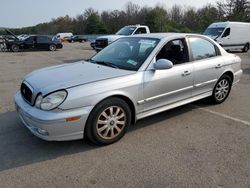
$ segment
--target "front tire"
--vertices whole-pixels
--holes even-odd
[[[229,94],[231,90],[232,85],[232,81],[230,77],[227,75],[223,75],[218,81],[215,86],[213,90],[213,95],[212,93],[211,99],[212,103],[216,104],[220,104],[226,100],[229,95]]]
[[[19,50],[20,50],[18,45],[14,44],[12,45],[11,46],[11,51],[14,52],[19,52]]]
[[[106,145],[111,144],[119,140],[124,136],[130,125],[131,121],[131,112],[129,107],[127,103],[121,99],[117,98],[110,98],[100,103],[94,108],[89,117],[86,126],[85,130],[85,134],[90,141],[98,145]]]

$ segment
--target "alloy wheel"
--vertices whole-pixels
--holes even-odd
[[[227,96],[230,90],[230,85],[227,79],[223,79],[216,85],[215,92],[215,96],[216,100],[221,101],[223,101]]]
[[[102,138],[105,139],[113,139],[119,135],[122,131],[126,125],[126,116],[124,111],[121,107],[115,106],[111,106],[107,108],[99,115],[99,116],[96,123],[97,134]]]

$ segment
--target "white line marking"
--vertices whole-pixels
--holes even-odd
[[[236,122],[239,122],[248,126],[250,126],[250,122],[243,120],[233,117],[229,116],[225,114],[224,114],[211,110],[198,106],[194,105],[190,105],[206,112],[208,112],[215,115],[228,119],[232,120]]]

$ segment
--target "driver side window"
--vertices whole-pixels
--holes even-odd
[[[161,50],[156,57],[156,60],[163,59],[165,59],[170,60],[173,64],[173,65],[185,63],[189,61],[188,51],[187,46],[185,39],[176,39],[167,43]]]
[[[24,40],[26,41],[24,42],[31,43],[34,41],[34,36],[32,36],[30,37]]]
[[[229,28],[227,28],[224,33],[222,37],[226,37],[230,35],[231,29]]]

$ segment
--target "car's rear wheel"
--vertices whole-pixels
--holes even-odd
[[[49,50],[51,51],[55,51],[56,49],[56,45],[52,44],[49,46]]]
[[[216,104],[219,104],[225,101],[229,95],[229,94],[231,90],[232,82],[231,78],[227,75],[223,75],[218,81],[215,86],[213,90],[213,93],[211,97],[212,102]]]
[[[85,130],[85,134],[89,139],[91,141],[96,144],[101,145],[106,145],[111,144],[117,141],[123,137],[127,130],[131,122],[131,114],[130,109],[126,102],[118,98],[109,98],[96,106],[91,113],[88,119]]]
[[[18,52],[19,50],[19,46],[15,44],[14,43],[11,47],[11,51],[14,52]]]
[[[244,49],[243,47],[242,52],[248,52],[249,50],[249,43],[245,44]]]

